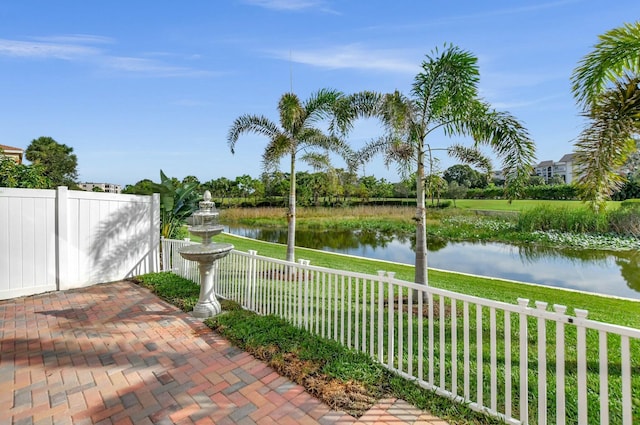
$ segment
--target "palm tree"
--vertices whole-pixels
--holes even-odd
[[[385,129],[385,134],[365,146],[360,154],[365,160],[378,153],[384,154],[386,164],[395,163],[404,169],[416,167],[416,242],[415,283],[428,284],[427,269],[425,188],[425,166],[426,156],[432,154],[427,139],[437,131],[443,131],[446,136],[463,135],[472,136],[476,144],[471,148],[456,143],[447,148],[448,154],[466,162],[488,167],[485,157],[476,149],[479,144],[489,145],[504,162],[508,197],[512,201],[519,193],[529,176],[534,158],[535,147],[522,125],[513,117],[507,113],[495,111],[478,97],[479,72],[476,59],[473,55],[454,46],[446,46],[441,52],[437,49],[422,62],[422,71],[415,78],[411,92],[412,97],[407,97],[398,92],[377,96],[377,105],[367,111],[379,118]]]
[[[573,91],[577,101],[583,110],[583,114],[589,121],[589,125],[582,131],[575,144],[576,162],[579,176],[578,183],[581,189],[582,199],[589,202],[594,210],[601,210],[609,196],[624,183],[624,179],[620,174],[620,170],[631,154],[638,150],[633,137],[640,132],[640,22],[613,29],[600,36],[600,41],[595,46],[593,51],[584,57],[572,75]]]
[[[300,152],[306,152],[315,148],[343,153],[349,151],[343,141],[334,135],[328,135],[314,126],[325,120],[330,120],[329,130],[345,130],[345,124],[338,109],[347,105],[340,100],[345,96],[340,92],[326,89],[322,89],[302,103],[294,93],[287,93],[282,96],[279,102],[278,107],[280,118],[280,126],[263,116],[253,115],[242,115],[235,120],[228,133],[228,144],[233,154],[235,150],[235,144],[242,133],[253,133],[266,136],[269,142],[263,154],[263,162],[266,167],[275,165],[284,157],[288,155],[290,163],[290,187],[287,217],[288,223],[288,233],[286,261],[295,261],[296,187],[295,167],[297,156]]]

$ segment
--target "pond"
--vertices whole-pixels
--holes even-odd
[[[614,251],[559,249],[498,243],[449,242],[428,241],[428,267],[490,277],[494,277],[635,299],[640,299],[640,253],[636,251]],[[413,265],[414,261],[413,238],[400,237],[372,232],[350,231],[317,231],[297,230],[296,235],[296,245],[309,248]],[[235,226],[224,226],[227,232],[260,240],[286,244],[287,230],[281,229]]]

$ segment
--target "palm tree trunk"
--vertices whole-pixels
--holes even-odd
[[[425,197],[425,189],[424,150],[421,142],[418,151],[416,181],[416,214],[415,218],[416,222],[415,275],[415,282],[421,284],[428,285],[427,262],[426,218]]]
[[[295,164],[295,146],[293,146],[291,154],[291,165],[290,167],[291,171],[290,180],[289,203],[289,210],[287,215],[288,225],[287,250],[286,260],[290,262],[295,262],[295,254],[294,250],[295,246],[296,211],[296,187]]]

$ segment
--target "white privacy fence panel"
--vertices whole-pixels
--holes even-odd
[[[56,249],[56,224],[55,220],[56,200],[56,192],[51,190],[19,189],[10,189],[0,188],[0,299],[8,298],[55,290],[57,286],[56,273],[57,266]]]
[[[158,270],[158,256],[160,228],[159,209],[159,195],[148,196],[113,194],[77,191],[67,191],[67,227],[66,231],[68,268],[66,278],[62,279],[60,289],[84,286],[100,282],[107,282]]]
[[[275,314],[309,331],[366,353],[390,369],[428,389],[514,424],[640,424],[640,330],[588,320],[588,312],[577,309],[569,316],[567,307],[520,299],[514,304],[493,301],[398,280],[390,273],[380,272],[375,276],[310,266],[307,262],[291,263],[233,250],[230,255],[218,261],[216,293],[260,314]],[[187,261],[175,261],[173,271],[184,276],[197,274],[197,265]],[[164,241],[176,251],[186,241]]]
[[[50,291],[68,289],[121,279],[127,277],[158,270],[159,226],[159,196],[120,195],[67,190],[64,186],[53,190],[0,188],[0,299],[4,299]]]

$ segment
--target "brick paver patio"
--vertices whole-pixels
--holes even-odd
[[[265,364],[231,345],[200,322],[153,295],[147,290],[129,282],[116,282],[87,288],[0,301],[0,424],[34,424],[274,424],[399,424],[446,425],[446,422],[421,411],[401,400],[392,399],[382,400],[358,420],[343,412],[335,411],[305,392],[303,388],[280,376]]]

